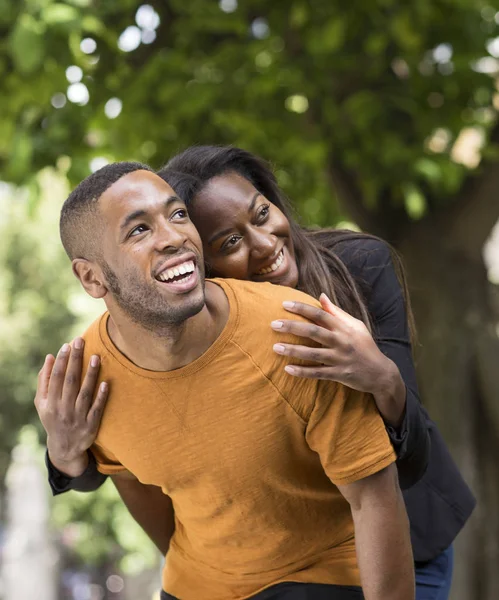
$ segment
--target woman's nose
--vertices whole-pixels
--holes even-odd
[[[260,230],[252,234],[250,238],[250,245],[251,243],[250,251],[253,257],[258,259],[270,257],[275,252],[277,244],[277,238],[275,235],[263,232]]]

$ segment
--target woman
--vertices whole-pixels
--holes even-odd
[[[291,375],[332,379],[373,394],[397,453],[399,475],[402,487],[408,487],[420,479],[426,469],[429,435],[433,441],[428,471],[422,481],[405,495],[410,520],[416,566],[418,600],[448,598],[452,569],[452,542],[473,509],[474,500],[451,459],[438,432],[419,402],[408,331],[406,302],[394,268],[400,266],[386,244],[372,236],[326,230],[306,231],[296,223],[270,169],[263,161],[245,151],[234,148],[194,147],[173,158],[159,174],[186,200],[193,222],[201,232],[209,275],[272,282],[299,288],[318,298],[323,291],[335,302],[320,298],[324,311],[315,316],[318,327],[313,338],[324,346],[320,356],[305,347],[276,345],[275,351],[294,357],[320,359],[317,367],[287,369]],[[101,480],[92,463],[84,476],[71,480],[53,471],[51,477],[54,491],[95,488]],[[306,309],[294,307],[290,311],[310,317]],[[280,331],[288,330],[289,324],[284,322]],[[444,472],[446,484],[441,486]]]

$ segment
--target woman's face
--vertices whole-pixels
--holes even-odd
[[[212,178],[194,200],[189,210],[191,218],[202,238],[205,257],[211,276],[257,281],[267,281],[277,284],[296,287],[298,280],[298,272],[293,245],[290,236],[290,223],[279,209],[259,193],[249,181],[234,172]]]

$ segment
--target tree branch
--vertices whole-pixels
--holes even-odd
[[[499,161],[488,160],[481,167],[466,180],[460,192],[456,203],[451,210],[450,219],[448,212],[446,217],[448,230],[452,240],[472,259],[481,260],[483,246],[494,225],[499,219]],[[489,144],[499,144],[499,120],[490,134]]]
[[[342,208],[363,230],[367,230],[374,233],[380,233],[378,219],[376,214],[367,210],[362,200],[362,195],[351,174],[347,173],[340,161],[334,158],[330,158],[328,162],[328,168],[325,175],[330,183],[331,187],[335,190]]]

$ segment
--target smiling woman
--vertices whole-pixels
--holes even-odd
[[[205,256],[212,276],[221,276],[244,280],[267,281],[296,288],[298,281],[298,271],[295,259],[294,245],[291,240],[291,231],[289,221],[280,209],[265,198],[247,179],[236,173],[230,173],[220,177],[214,177],[199,192],[189,211],[202,239]],[[211,206],[209,210],[203,210],[207,205]],[[214,198],[218,200],[214,203],[209,200]]]

